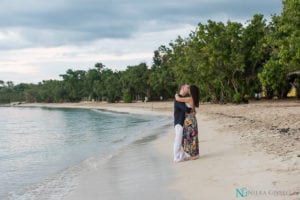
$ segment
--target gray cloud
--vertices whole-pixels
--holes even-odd
[[[261,1],[257,0],[247,1],[233,0],[229,1],[221,0],[188,0],[184,1],[180,0],[154,0],[150,1],[132,0],[114,0],[110,1],[98,0],[53,0],[49,1],[37,0],[25,0],[21,2],[18,0],[2,0],[0,3],[0,33],[4,31],[16,31],[20,38],[16,41],[6,40],[0,40],[1,49],[33,47],[38,46],[57,46],[70,44],[74,45],[93,41],[104,38],[129,38],[136,32],[163,30],[186,24],[191,24],[195,25],[199,22],[205,23],[208,19],[228,21],[228,19],[238,20],[250,19],[253,14],[257,13],[261,13],[267,16],[274,13],[279,13],[281,9],[281,1],[277,0]],[[228,17],[227,19],[221,19],[222,15]]]
[[[228,1],[224,0],[153,0],[149,1],[143,0],[49,0],[0,0],[0,80],[11,80],[18,83],[23,82],[36,82],[46,79],[57,78],[69,68],[76,69],[86,69],[93,66],[97,62],[102,62],[107,66],[113,69],[124,69],[129,65],[133,65],[142,62],[146,62],[151,66],[153,50],[160,45],[166,44],[180,35],[184,37],[191,31],[195,29],[199,22],[204,23],[209,19],[225,22],[229,20],[243,22],[250,19],[256,13],[264,14],[266,18],[275,13],[279,14],[282,8],[281,0],[253,0],[249,1],[233,0]]]

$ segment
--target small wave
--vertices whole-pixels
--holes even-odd
[[[47,179],[40,183],[35,184],[25,188],[23,190],[16,192],[12,192],[8,194],[8,200],[38,200],[42,199],[47,200],[54,200],[61,199],[67,195],[75,186],[76,188],[76,170],[79,170],[75,167],[73,167]]]
[[[125,138],[121,139],[118,139],[111,142],[114,144],[124,142]]]
[[[102,113],[117,114],[132,114],[128,112],[115,111],[104,109],[92,109],[92,110],[97,112],[97,111]]]

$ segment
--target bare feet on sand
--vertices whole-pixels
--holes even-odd
[[[195,160],[199,158],[201,156],[199,155],[195,156],[193,156],[189,157],[189,160]]]
[[[199,156],[201,155],[196,155],[198,156],[191,156],[183,160],[178,161],[174,161],[174,163],[179,163],[191,160],[195,160],[201,157]]]

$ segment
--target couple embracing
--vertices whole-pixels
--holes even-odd
[[[192,86],[186,85],[182,85],[179,94],[175,94],[174,109],[174,117],[175,135],[174,150],[173,148],[174,154],[174,162],[178,162],[196,159],[199,158],[198,133],[198,129],[196,115],[196,107],[199,107],[199,90],[197,86],[193,85]]]

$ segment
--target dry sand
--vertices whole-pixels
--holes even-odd
[[[175,170],[175,181],[169,184],[170,189],[176,190],[186,199],[238,199],[245,195],[244,199],[300,199],[300,101],[254,101],[249,104],[235,105],[230,104],[224,105],[206,104],[200,105],[198,111],[200,159],[171,165]],[[75,107],[104,109],[122,112],[154,114],[158,113],[173,116],[173,102],[147,102],[149,103],[117,104],[95,103],[60,104],[35,104],[30,106]],[[173,127],[168,127],[168,133],[154,142],[161,154],[167,157],[166,162],[172,162],[172,148],[174,136]]]

